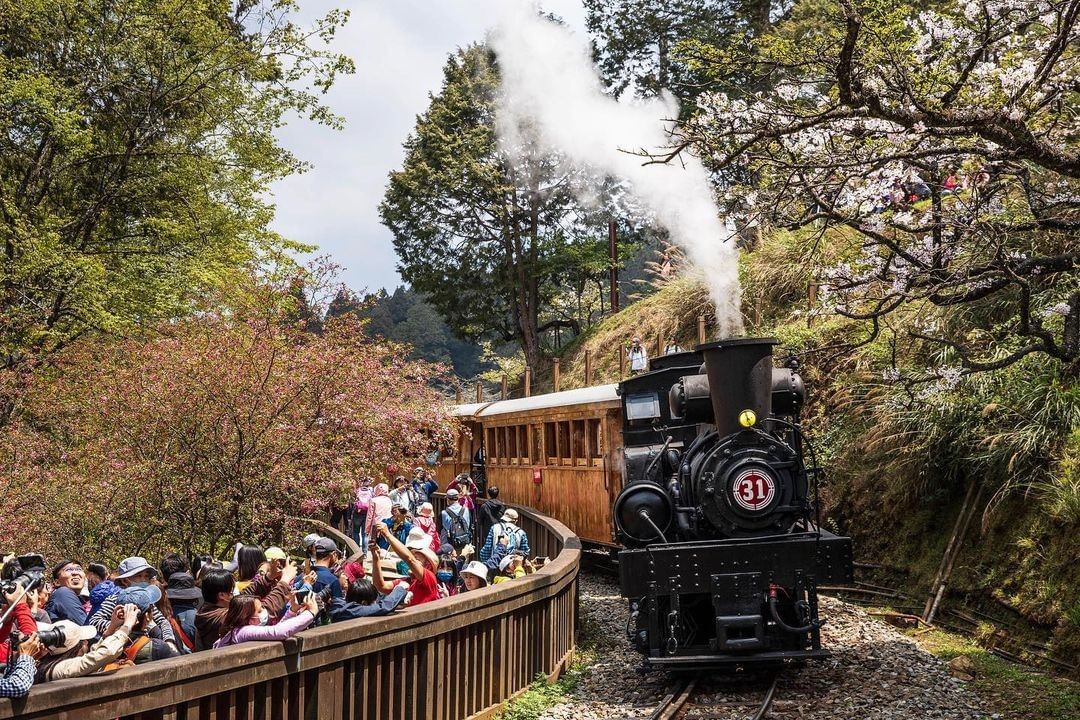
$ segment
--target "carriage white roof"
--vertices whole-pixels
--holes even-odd
[[[454,406],[451,411],[452,415],[460,417],[486,417],[551,408],[606,402],[619,402],[618,384],[609,384],[553,393],[541,394],[525,398],[503,400],[486,403],[474,403]]]

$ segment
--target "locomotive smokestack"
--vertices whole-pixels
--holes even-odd
[[[741,430],[739,415],[744,410],[752,410],[760,422],[770,415],[773,378],[772,347],[779,342],[773,338],[747,338],[723,340],[698,346],[697,350],[703,353],[714,415],[714,420],[721,437]]]

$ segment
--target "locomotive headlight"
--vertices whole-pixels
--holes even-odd
[[[739,415],[739,423],[745,428],[749,428],[755,425],[757,420],[756,413],[750,409],[744,409]]]

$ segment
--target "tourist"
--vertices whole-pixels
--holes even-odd
[[[433,513],[433,505],[429,502],[425,502],[420,505],[417,515],[414,519],[414,527],[417,527],[424,531],[431,539],[431,549],[438,554],[441,550],[442,545],[439,531]]]
[[[9,660],[5,663],[3,672],[0,676],[0,698],[17,698],[26,697],[34,683],[36,671],[36,656],[42,652],[43,648],[38,640],[36,632],[32,632],[20,643],[14,644]],[[8,644],[6,639],[3,644],[6,648]]]
[[[238,591],[242,591],[250,585],[262,566],[268,560],[261,546],[245,544],[239,547],[236,554],[237,562],[236,574]]]
[[[319,593],[325,588],[330,588],[329,594],[332,599],[344,599],[344,592],[338,577],[332,569],[340,561],[341,553],[332,539],[322,537],[315,544],[315,552],[316,560],[313,568],[316,578],[312,586],[313,593]]]
[[[85,572],[80,564],[71,560],[65,560],[53,566],[52,573],[53,591],[44,607],[52,622],[69,620],[78,625],[86,625],[87,615],[91,607]]]
[[[507,549],[507,553],[518,552],[528,555],[530,551],[528,537],[524,530],[517,526],[519,518],[517,511],[512,508],[507,508],[501,517],[499,522],[492,526],[479,553],[481,561],[486,562],[490,559],[494,548],[497,543],[503,544]],[[506,538],[506,543],[501,543],[501,538]]]
[[[527,574],[524,564],[525,560],[523,555],[517,553],[513,553],[503,557],[499,564],[499,573],[493,578],[493,584],[498,584],[506,581],[523,577]]]
[[[330,620],[338,622],[360,618],[384,615],[391,613],[404,602],[410,587],[408,583],[401,583],[392,588],[390,592],[384,595],[379,594],[372,579],[364,577],[353,581],[348,587],[344,600],[333,600],[329,607]]]
[[[203,601],[197,612],[195,621],[196,631],[195,644],[197,650],[209,649],[221,637],[230,601],[236,591],[236,582],[233,574],[223,568],[208,571],[202,581],[201,586]],[[241,594],[256,596],[274,619],[280,616],[292,594],[292,584],[297,576],[297,566],[287,562],[282,568],[274,564],[269,565],[266,572],[260,572],[255,579]]]
[[[369,508],[373,492],[370,478],[364,477],[354,492],[354,511],[352,519],[351,537],[359,547],[364,547],[366,543],[366,526]]]
[[[196,634],[195,620],[198,609],[202,602],[202,594],[200,588],[196,587],[194,579],[187,571],[179,571],[169,574],[166,586],[165,594],[171,606],[171,615],[170,622],[177,637],[181,644],[190,651],[194,651]]]
[[[630,364],[631,376],[635,376],[646,372],[648,368],[648,354],[639,337],[634,336],[628,352],[628,359]]]
[[[124,559],[117,568],[115,580],[119,590],[103,601],[97,611],[90,617],[89,622],[103,636],[111,621],[119,595],[129,588],[146,588],[158,576],[158,572],[143,557],[133,556]],[[169,644],[174,650],[179,651],[176,638],[166,617],[155,607],[151,607],[145,626],[150,629],[153,636]],[[136,633],[140,630],[137,626]]]
[[[460,503],[460,491],[452,488],[446,492],[446,498],[449,504],[441,513],[440,518],[441,532],[440,536],[441,546],[452,547],[459,553],[464,546],[470,542],[472,536],[471,529],[472,520],[469,510]]]
[[[483,563],[476,561],[471,561],[461,570],[460,575],[463,585],[462,592],[471,591],[475,591],[488,585],[488,569]]]
[[[365,529],[364,533],[369,543],[372,537],[374,524],[381,521],[390,516],[393,503],[389,496],[389,489],[386,483],[378,483],[375,487],[369,505],[369,509],[365,525]]]
[[[392,506],[397,505],[404,507],[410,514],[413,510],[407,479],[404,476],[400,475],[394,478],[394,489],[390,491],[389,495]],[[381,520],[385,518],[378,518]]]
[[[384,523],[377,523],[374,530],[377,535],[387,540],[392,551],[408,566],[409,571],[411,598],[408,605],[415,606],[438,599],[437,579],[435,573],[439,563],[437,556],[427,547],[419,547],[414,550],[408,548],[395,537]],[[387,594],[392,590],[393,584],[384,581],[381,586],[376,582],[376,588],[380,593]],[[378,557],[373,553],[373,567]]]
[[[250,595],[238,595],[231,598],[222,628],[222,636],[214,644],[214,649],[256,640],[283,640],[310,626],[319,611],[314,593],[308,593],[302,603],[298,602],[294,593],[290,596],[289,609],[281,620],[273,625],[269,624],[271,613],[264,607],[259,599]]]
[[[477,538],[486,538],[488,533],[493,526],[498,522],[505,511],[506,507],[499,499],[499,488],[494,485],[487,488],[487,501],[481,505],[477,513],[478,533]]]
[[[448,553],[439,557],[439,563],[436,569],[436,578],[440,597],[451,597],[459,593],[460,587],[460,579],[457,565],[453,558]]]

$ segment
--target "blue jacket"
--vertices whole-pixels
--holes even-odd
[[[66,587],[59,587],[54,590],[45,606],[46,611],[53,622],[68,620],[80,625],[86,625],[88,617],[83,605],[82,600],[74,591]]]
[[[339,622],[364,617],[385,615],[390,613],[402,603],[408,591],[404,585],[397,585],[387,595],[380,595],[374,603],[367,605],[337,599],[333,600],[329,608],[329,614],[332,622]]]
[[[322,566],[315,566],[314,569],[317,578],[311,589],[317,593],[329,585],[332,588],[331,593],[331,597],[335,599],[343,599],[343,594],[340,582],[338,578],[329,568]]]

